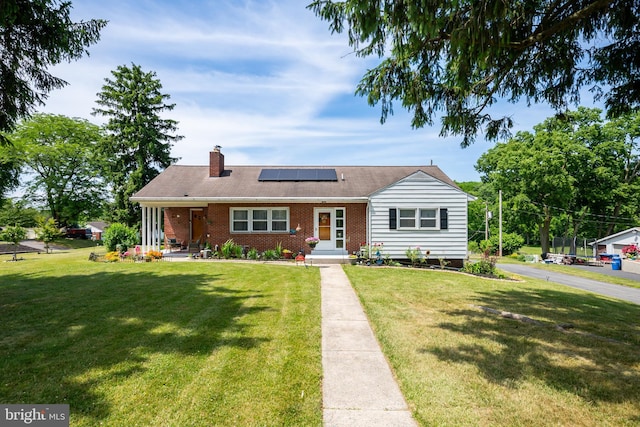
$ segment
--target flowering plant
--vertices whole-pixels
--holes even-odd
[[[313,236],[305,239],[305,242],[311,246],[315,246],[318,242],[319,244],[319,238]]]
[[[148,252],[147,252],[146,256],[151,258],[152,259],[161,259],[163,256],[162,252],[152,250]]]
[[[418,246],[414,248],[409,247],[405,252],[405,253],[407,257],[410,261],[412,266],[416,266],[419,264],[426,262],[426,260],[423,256],[422,252],[419,246]],[[427,257],[431,253],[428,251]]]
[[[119,261],[120,257],[120,253],[117,251],[110,251],[112,252],[108,252],[105,256],[105,260],[108,262],[114,262]]]
[[[635,257],[638,255],[639,249],[635,244],[631,244],[633,245],[629,245],[622,248],[621,252],[628,257]]]

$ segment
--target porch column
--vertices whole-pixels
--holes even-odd
[[[146,233],[146,239],[142,249],[144,254],[145,253],[152,249],[150,247],[153,237],[153,230],[152,226],[153,222],[153,209],[150,207],[146,207],[147,212]]]
[[[158,237],[156,233],[157,229],[158,218],[157,211],[158,207],[152,207],[152,238],[150,244],[151,242],[151,250],[156,250],[157,245]]]
[[[154,226],[153,241],[152,245],[154,251],[160,251],[161,232],[161,224],[160,220],[161,216],[161,207],[154,207]]]
[[[141,205],[142,218],[141,227],[141,244],[144,250],[145,244],[146,246],[147,232],[146,234],[147,228],[147,207],[143,205]]]
[[[141,236],[141,244],[143,253],[146,253],[152,250],[160,251],[162,240],[161,242],[162,225],[161,221],[162,217],[162,207],[146,206],[141,206],[142,213]]]

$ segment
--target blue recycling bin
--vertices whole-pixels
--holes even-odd
[[[621,270],[621,265],[622,261],[620,255],[613,255],[612,258],[611,267],[612,265],[612,270]]]

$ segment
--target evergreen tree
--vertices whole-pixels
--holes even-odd
[[[175,105],[165,103],[171,96],[161,93],[162,86],[155,72],[144,72],[139,65],[132,64],[131,68],[119,65],[116,70],[112,71],[113,79],[106,78],[97,100],[98,108],[94,108],[92,114],[105,116],[109,119],[105,126],[108,136],[101,145],[99,151],[103,158],[105,169],[105,175],[112,187],[114,206],[111,212],[111,220],[131,226],[139,225],[141,218],[140,208],[128,199],[159,174],[162,170],[178,160],[170,156],[171,145],[183,138],[172,134],[177,130],[177,121],[162,118],[160,114],[165,111],[171,111]]]
[[[88,54],[87,47],[99,40],[101,29],[108,23],[103,20],[96,20],[73,22],[70,18],[71,2],[50,0],[1,0],[0,6],[0,132],[11,132],[20,118],[28,117],[35,107],[43,104],[51,90],[64,87],[67,83],[63,80],[50,74],[46,69],[50,66],[65,61],[77,60]],[[0,144],[4,145],[8,143],[7,135],[0,133]]]
[[[412,126],[419,127],[432,124],[438,114],[443,113],[441,135],[462,135],[462,146],[470,144],[481,129],[489,139],[507,135],[513,122],[509,116],[493,118],[487,113],[488,108],[500,99],[516,102],[523,99],[530,103],[544,102],[560,112],[579,101],[581,88],[588,87],[604,100],[610,115],[617,116],[640,106],[640,36],[640,0],[576,0],[566,1],[544,0],[503,1],[485,0],[411,0],[347,0],[343,1],[315,0],[309,7],[320,17],[328,22],[333,32],[347,32],[350,44],[359,56],[378,55],[382,63],[366,72],[355,93],[368,97],[370,105],[381,103],[383,123],[396,101],[413,113]]]

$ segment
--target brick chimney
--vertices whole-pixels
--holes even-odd
[[[219,177],[223,175],[224,169],[224,155],[220,152],[221,146],[216,145],[213,150],[210,154],[210,177]]]

